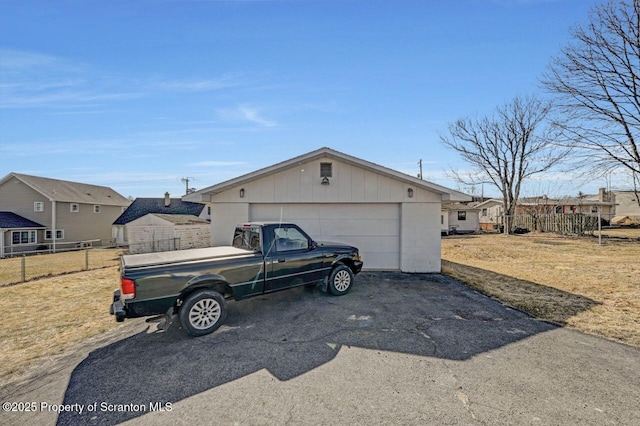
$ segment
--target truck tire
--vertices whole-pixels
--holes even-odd
[[[197,291],[190,295],[182,305],[179,313],[179,317],[181,325],[186,332],[193,336],[202,336],[213,332],[221,326],[227,315],[227,306],[226,301],[220,293],[210,290]]]
[[[343,295],[349,292],[353,285],[354,281],[354,277],[353,273],[349,267],[343,264],[339,264],[332,271],[329,277],[328,289],[331,294],[337,296]]]

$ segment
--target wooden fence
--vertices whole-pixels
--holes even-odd
[[[523,214],[515,216],[513,225],[514,227],[525,228],[531,231],[536,231],[551,232],[561,234],[584,235],[591,234],[598,229],[598,218],[594,216],[579,214]]]

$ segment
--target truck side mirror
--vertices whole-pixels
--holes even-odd
[[[312,240],[309,245],[309,250],[311,250],[316,249],[318,245],[317,242],[316,242]]]

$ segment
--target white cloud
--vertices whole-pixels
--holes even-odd
[[[277,122],[264,117],[259,109],[255,107],[246,105],[239,105],[238,107],[231,109],[221,109],[217,110],[218,115],[224,120],[239,121],[247,121],[253,124],[256,124],[263,127],[273,127],[277,126]]]
[[[246,120],[267,127],[273,127],[277,125],[275,121],[264,118],[258,110],[252,107],[242,106],[238,110]]]
[[[169,90],[188,91],[197,92],[218,90],[228,88],[241,86],[243,84],[239,74],[233,74],[225,74],[218,78],[200,79],[168,80],[160,81],[157,83],[158,87]]]
[[[230,161],[202,161],[194,163],[188,164],[188,166],[193,167],[226,167],[239,166],[243,166],[247,164],[246,162]]]

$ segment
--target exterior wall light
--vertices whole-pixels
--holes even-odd
[[[244,198],[245,194],[245,192],[244,188],[241,188],[239,192],[239,194],[240,198]]]
[[[407,194],[409,198],[413,198],[414,192],[413,188],[408,188],[407,193]]]
[[[330,183],[329,178],[325,176],[325,178],[324,176],[321,182],[322,185],[330,185]]]

